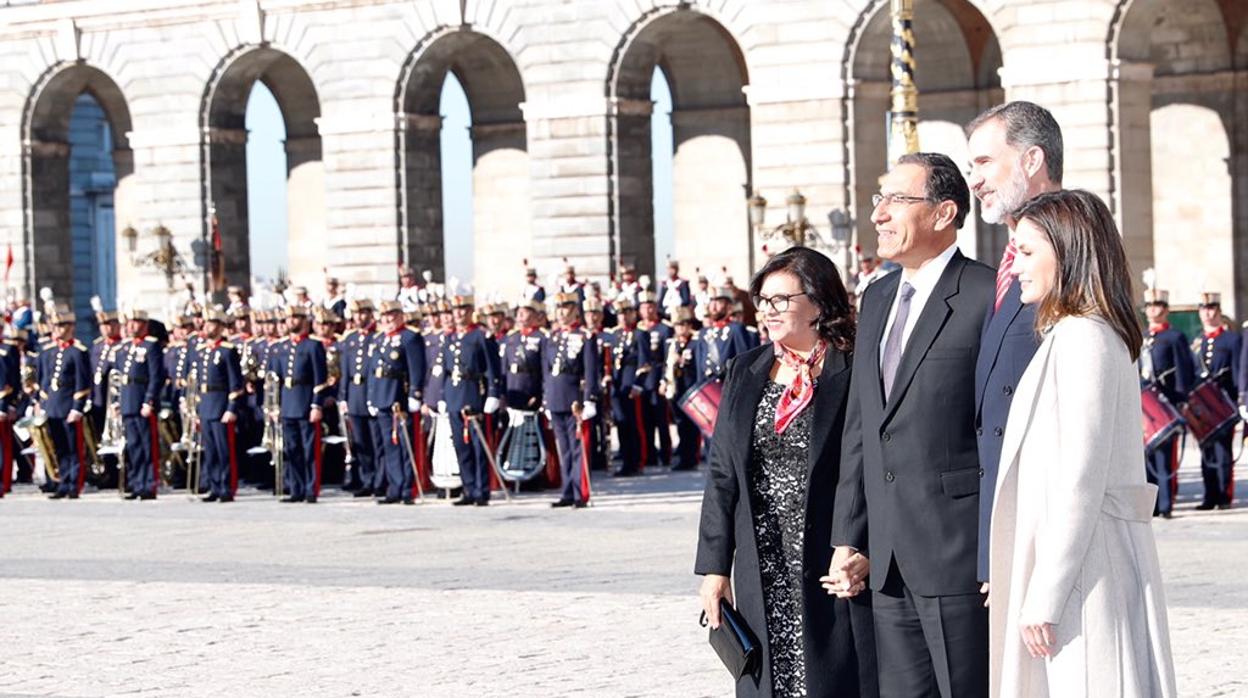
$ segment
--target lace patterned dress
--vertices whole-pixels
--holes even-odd
[[[757,543],[766,620],[766,637],[769,647],[773,693],[777,696],[807,696],[803,630],[802,564],[808,453],[810,446],[812,408],[807,407],[780,436],[775,431],[776,407],[786,387],[769,380],[756,411],[752,435],[752,456],[748,471],[750,499]]]

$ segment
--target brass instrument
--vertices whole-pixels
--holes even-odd
[[[682,367],[678,365],[680,357],[680,352],[677,345],[676,340],[673,339],[667,352],[662,379],[662,384],[663,388],[662,393],[663,397],[670,401],[675,398],[676,390],[676,384]]]
[[[337,386],[341,378],[341,359],[340,348],[336,342],[328,346],[326,353],[326,360],[328,377],[327,384],[330,386]]]
[[[120,402],[122,379],[120,373],[113,371],[109,373],[105,404],[105,420],[99,437],[97,453],[102,456],[109,454],[118,455],[124,450],[125,442],[124,425],[122,419]]]
[[[34,361],[23,360],[20,369],[20,374],[22,389],[27,395],[36,395],[38,391],[36,368]]]
[[[161,453],[153,455],[160,457],[161,467],[160,472],[162,483],[172,487],[178,470],[185,470],[185,462],[181,454],[172,447],[180,442],[177,421],[171,408],[166,407],[159,410],[157,422]]]
[[[33,450],[43,462],[49,481],[56,482],[60,481],[59,464],[54,445],[48,426],[48,418],[46,414],[41,413],[35,416],[18,420],[15,425],[15,430],[26,430],[29,434]]]
[[[190,493],[198,495],[199,491],[200,444],[199,437],[200,430],[198,408],[200,397],[200,390],[197,367],[192,366],[180,404],[183,427],[181,439],[173,446],[173,450],[185,453],[187,468],[187,488]]]
[[[263,380],[260,359],[254,350],[251,342],[243,342],[240,360],[244,379],[248,383],[254,384]]]
[[[263,398],[264,428],[260,452],[270,451],[274,472],[274,494],[278,497],[282,496],[284,488],[284,443],[280,412],[280,378],[275,371],[269,371],[265,377]]]

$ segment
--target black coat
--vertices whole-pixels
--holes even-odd
[[[808,696],[815,697],[875,696],[877,692],[871,612],[867,594],[850,603],[827,595],[817,580],[827,572],[831,555],[828,543],[839,471],[841,438],[850,378],[850,355],[829,348],[812,405],[812,435],[808,469],[804,542],[804,633]],[[710,454],[701,518],[695,574],[733,575],[737,608],[763,646],[761,669],[754,675],[743,677],[737,685],[737,696],[772,696],[772,687],[762,584],[748,488],[747,467],[752,463],[752,433],[756,412],[774,361],[774,349],[769,344],[741,354],[729,364]]]
[[[894,559],[908,588],[925,597],[978,593],[976,569],[980,469],[975,430],[975,369],[983,324],[995,293],[995,271],[958,253],[949,262],[918,317],[903,351],[889,400],[885,402],[881,385],[880,344],[900,279],[899,270],[870,285],[864,295],[853,368],[853,384],[847,412],[841,478],[838,488],[832,543],[867,550],[871,562],[870,587],[880,591]]]

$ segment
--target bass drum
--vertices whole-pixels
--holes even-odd
[[[547,462],[547,451],[538,413],[534,411],[509,410],[509,425],[499,446],[498,459],[503,477],[509,482],[527,482],[544,472]]]
[[[448,490],[462,487],[458,461],[453,440],[452,429],[447,415],[437,414],[433,421],[433,429],[430,435],[432,472],[430,477],[435,487]]]

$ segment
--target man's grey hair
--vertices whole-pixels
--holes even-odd
[[[1007,144],[1022,151],[1034,146],[1039,147],[1045,156],[1046,170],[1050,180],[1060,186],[1063,178],[1063,140],[1060,126],[1049,110],[1029,101],[1012,101],[989,109],[978,116],[967,125],[965,132],[968,138],[979,128],[993,119],[999,119],[1005,126]]]

